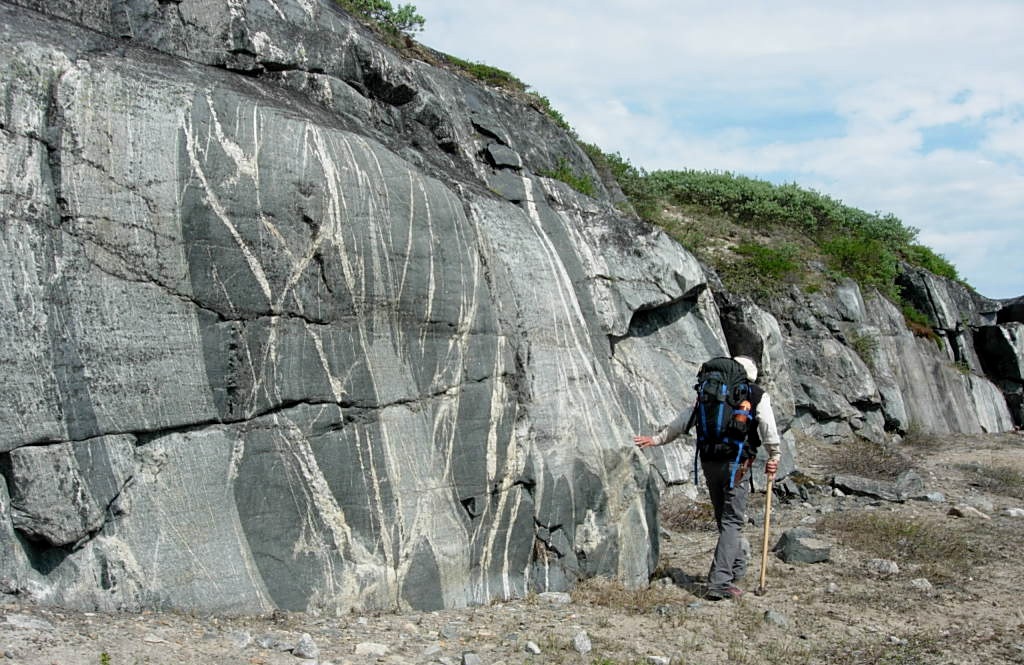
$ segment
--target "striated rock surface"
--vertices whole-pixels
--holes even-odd
[[[876,439],[920,423],[946,431],[997,431],[1012,426],[997,387],[979,375],[961,373],[931,342],[912,337],[893,307],[846,284],[835,297],[794,295],[790,308],[775,313],[712,291],[699,263],[665,235],[617,211],[622,192],[604,183],[576,142],[540,111],[439,68],[400,57],[330,2],[287,0],[88,2],[0,1],[0,337],[0,589],[44,602],[99,609],[152,607],[238,612],[457,607],[566,587],[598,573],[645,584],[658,561],[657,503],[660,485],[689,478],[693,447],[681,444],[640,454],[630,437],[663,425],[691,398],[695,368],[713,354],[746,353],[758,359],[784,428],[840,438],[858,434]],[[592,198],[539,175],[561,164],[594,181]],[[855,350],[854,334],[878,339],[867,359]],[[796,439],[786,431],[786,469],[795,468]]]
[[[856,435],[880,442],[891,433],[922,432],[1003,432],[1015,426],[1006,401],[997,386],[985,376],[980,362],[973,366],[967,357],[977,357],[971,331],[978,328],[968,325],[958,335],[969,355],[953,355],[951,342],[940,334],[933,338],[917,336],[907,328],[903,315],[892,303],[875,293],[865,296],[852,281],[840,285],[834,296],[793,293],[788,301],[777,305],[796,386],[795,419],[792,426],[814,436],[837,441]],[[954,299],[937,299],[947,311],[959,311]]]
[[[1024,425],[1021,397],[1024,392],[1024,342],[1022,336],[1021,299],[997,301],[982,297],[960,284],[919,269],[910,269],[901,274],[900,283],[904,296],[916,305],[934,324],[940,347],[950,361],[964,374],[988,376],[1003,394],[1004,401],[987,385],[971,393],[980,411],[982,431],[1000,431],[1006,423],[1002,421],[1002,402],[1008,404],[1011,417],[1018,427]]]
[[[567,150],[578,163],[585,159],[573,142],[537,111],[532,120],[505,115],[509,101],[440,70],[400,60],[329,3],[180,4],[112,3],[109,14],[82,3],[38,7],[84,23],[100,34],[24,9],[1,4],[4,108],[3,336],[2,467],[4,478],[4,574],[20,592],[51,602],[107,608],[157,606],[238,611],[461,606],[567,585],[583,575],[610,574],[633,584],[646,581],[656,557],[656,476],[629,441],[640,402],[627,376],[663,361],[664,350],[627,362],[634,310],[678,306],[681,327],[700,316],[701,270],[667,238],[521,169],[556,163],[547,150]],[[317,102],[290,90],[283,59],[323,85]],[[694,339],[693,359],[706,354],[710,332]],[[427,131],[431,146],[416,152],[414,139]],[[505,199],[491,192],[498,178],[507,185]]]

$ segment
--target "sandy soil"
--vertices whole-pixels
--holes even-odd
[[[297,614],[236,618],[160,613],[108,615],[36,607],[0,595],[0,652],[9,663],[30,665],[75,664],[104,665],[245,663],[255,665],[319,663],[583,663],[590,665],[637,663],[956,663],[1024,663],[1024,606],[1017,594],[1024,565],[1024,519],[1009,512],[1024,507],[1024,435],[1012,433],[995,436],[916,437],[918,443],[901,446],[901,453],[925,481],[925,492],[942,492],[945,501],[911,500],[901,503],[834,495],[825,485],[834,465],[833,447],[802,444],[800,464],[805,495],[774,501],[771,543],[785,530],[803,525],[832,546],[829,562],[791,565],[770,556],[765,595],[747,594],[738,601],[710,602],[699,597],[699,580],[708,566],[716,534],[698,519],[687,528],[663,529],[660,576],[646,589],[628,590],[608,581],[590,581],[569,596],[545,595],[477,608],[441,612],[332,617]],[[746,588],[756,587],[760,563],[763,494],[752,497],[746,533],[754,549]],[[870,560],[889,557],[900,570],[888,576],[871,571]],[[664,507],[677,509],[688,500],[670,489],[663,496]],[[974,507],[963,518],[948,514],[957,505]],[[701,503],[689,506],[699,515]]]

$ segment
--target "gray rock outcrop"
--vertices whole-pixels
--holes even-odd
[[[645,583],[655,562],[657,484],[646,459],[629,444],[639,400],[622,375],[665,360],[661,350],[627,364],[634,310],[678,307],[682,318],[661,325],[693,329],[704,284],[697,262],[664,236],[521,168],[540,170],[564,156],[594,171],[574,141],[537,111],[527,118],[509,116],[510,101],[444,71],[402,60],[330,3],[140,4],[100,10],[89,3],[23,3],[98,30],[1,3],[4,117],[3,360],[8,370],[0,421],[4,498],[4,573],[15,588],[42,601],[100,608],[155,606],[238,611],[457,606],[566,586],[579,577],[604,574]],[[514,195],[497,199],[489,187],[499,175],[515,185]],[[697,337],[693,357],[708,353]],[[311,80],[324,86],[310,99]]]
[[[777,314],[783,326],[796,391],[794,428],[826,440],[841,440],[855,434],[881,443],[889,433],[924,432],[1001,432],[1014,428],[1013,418],[999,387],[985,375],[980,362],[969,360],[977,356],[969,330],[960,332],[957,338],[969,352],[954,357],[953,344],[941,341],[949,337],[921,337],[908,329],[903,314],[896,306],[875,292],[865,297],[855,283],[847,282],[838,288],[835,297],[794,293],[789,302],[779,305]],[[957,300],[933,295],[946,311],[957,311]]]
[[[696,367],[714,354],[747,353],[759,362],[784,428],[838,439],[856,434],[877,439],[920,422],[945,431],[999,431],[1012,425],[998,388],[979,374],[962,374],[932,342],[913,337],[889,303],[846,284],[834,296],[793,294],[790,306],[773,311],[713,291],[698,261],[663,233],[619,211],[622,193],[604,181],[574,139],[543,112],[445,69],[399,55],[330,1],[288,0],[88,2],[0,1],[0,337],[0,590],[55,604],[104,609],[167,607],[196,611],[255,612],[454,607],[568,587],[579,578],[609,574],[631,585],[646,583],[658,560],[657,504],[661,484],[688,479],[693,447],[681,444],[641,453],[630,437],[667,423],[690,398]],[[592,197],[542,175],[560,165],[592,180]],[[795,467],[796,437],[785,431],[786,471]],[[876,338],[863,357],[851,340]]]
[[[992,378],[1001,389],[1017,426],[1024,426],[1024,323],[1016,321],[1008,321],[1000,324],[979,327],[975,329],[973,339],[982,367],[988,376]]]
[[[899,279],[903,294],[933,323],[940,346],[951,363],[964,374],[970,376],[987,376],[1003,394],[1003,401],[988,386],[971,394],[979,410],[981,431],[1000,431],[1005,428],[1001,412],[1004,400],[1017,427],[1024,425],[1021,396],[1024,391],[1022,324],[1020,312],[1020,300],[996,301],[980,296],[957,282],[933,275],[921,269],[907,269]],[[986,407],[994,403],[999,411]]]
[[[893,481],[888,481],[866,478],[848,474],[837,474],[832,481],[832,486],[847,495],[865,496],[876,499],[895,502],[903,502],[909,499],[919,497],[924,494],[924,482],[915,471],[911,470],[902,473]]]

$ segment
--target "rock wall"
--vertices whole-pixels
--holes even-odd
[[[55,604],[104,609],[155,607],[231,612],[451,607],[567,587],[582,576],[613,575],[632,585],[646,582],[658,559],[658,488],[688,478],[693,449],[681,444],[640,454],[630,438],[667,422],[690,398],[693,372],[708,356],[744,352],[757,357],[785,427],[815,435],[884,437],[933,412],[933,394],[946,394],[940,430],[999,430],[1011,426],[993,383],[960,372],[904,329],[896,312],[847,285],[834,297],[793,295],[790,312],[771,313],[711,288],[700,264],[665,235],[617,211],[622,192],[604,183],[576,142],[541,111],[424,62],[402,59],[331,3],[300,0],[49,2],[0,2],[0,210],[0,367],[0,590]],[[596,183],[592,198],[539,174],[563,163]],[[870,363],[850,349],[853,334],[874,334],[879,340]],[[795,435],[787,430],[787,469],[796,463]]]
[[[792,379],[796,396],[794,428],[812,436],[841,440],[855,434],[877,442],[909,432],[1001,432],[1014,428],[1012,417],[1000,391],[982,372],[972,340],[970,324],[958,323],[972,315],[966,299],[959,303],[947,294],[932,300],[958,322],[953,328],[941,328],[930,336],[921,336],[908,329],[901,310],[875,292],[865,296],[853,282],[844,282],[830,295],[794,293],[779,309],[790,358],[796,369]],[[926,312],[933,320],[942,321],[934,312]],[[960,358],[974,358],[973,364]]]
[[[992,380],[1001,391],[1016,427],[1024,425],[1022,398],[1024,391],[1024,341],[1021,337],[1024,315],[1020,298],[1003,301],[997,301],[982,297],[958,283],[918,269],[907,269],[900,278],[903,295],[933,322],[940,347],[962,373],[975,377],[982,374]],[[985,392],[978,395],[979,408],[989,413],[988,419],[982,422],[983,431],[994,431],[996,410],[1001,410],[1002,402],[997,392],[986,387]]]

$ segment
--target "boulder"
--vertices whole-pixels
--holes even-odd
[[[133,474],[134,438],[126,435],[97,438],[82,442],[18,448],[0,460],[0,469],[7,480],[10,497],[10,518],[12,526],[26,537],[50,547],[76,546],[100,530],[108,519],[121,509],[115,504]]]
[[[867,478],[850,474],[838,474],[832,478],[832,485],[848,495],[855,495],[895,502],[902,502],[903,498],[894,482]]]
[[[803,563],[807,564],[825,562],[830,559],[831,545],[808,529],[800,527],[785,531],[774,546],[772,551],[783,561],[787,563]]]

